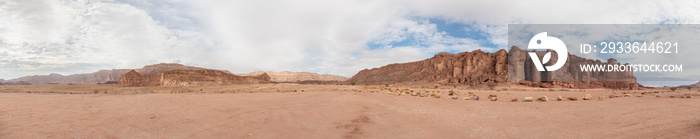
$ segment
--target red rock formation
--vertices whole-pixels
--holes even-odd
[[[270,78],[267,74],[263,73],[262,75],[254,76],[240,76],[234,75],[220,71],[216,70],[175,70],[162,73],[161,85],[166,86],[191,86],[214,85],[221,85],[244,84],[263,84],[270,83]]]
[[[592,60],[579,57],[578,56],[569,54],[567,61],[562,68],[554,71],[541,72],[537,71],[526,51],[514,46],[510,49],[508,56],[509,70],[508,68],[509,81],[519,81],[519,84],[537,87],[543,87],[547,88],[555,86],[559,86],[569,88],[597,88],[626,89],[637,89],[639,86],[632,72],[581,72],[579,65],[584,64],[620,64],[614,59],[608,59],[607,62],[602,62],[598,60]],[[552,58],[548,64],[552,64],[558,60],[557,53],[552,53]],[[548,51],[537,51],[537,55],[543,55]]]
[[[478,85],[489,82],[497,82],[495,83],[507,82],[507,57],[508,53],[504,50],[500,50],[495,53],[486,53],[480,50],[470,52],[465,52],[457,54],[444,53],[440,53],[431,58],[421,61],[407,63],[393,64],[388,65],[378,68],[362,70],[346,82],[354,82],[357,84],[382,84],[405,83],[429,83],[452,84],[459,84]]]
[[[122,75],[118,80],[118,84],[122,86],[157,86],[161,85],[160,81],[162,76],[158,75],[147,75],[141,74],[135,71],[136,70],[132,70]]]
[[[192,86],[215,85],[249,84],[259,84],[270,83],[270,79],[268,75],[264,74],[256,76],[239,76],[230,74],[222,71],[205,69],[203,70],[175,70],[164,72],[160,74],[151,75],[141,74],[133,70],[121,76],[118,83],[122,86]]]
[[[373,84],[378,85],[383,84],[406,83],[429,84],[435,83],[442,84],[455,84],[478,85],[490,82],[501,83],[513,83],[537,87],[551,87],[558,86],[572,88],[597,88],[602,87],[616,89],[637,89],[638,85],[635,78],[632,73],[583,73],[578,69],[578,65],[582,63],[595,64],[603,64],[602,62],[590,60],[571,55],[569,56],[568,61],[560,70],[549,72],[535,72],[534,67],[531,60],[525,56],[527,52],[516,47],[512,47],[510,51],[500,50],[495,53],[488,53],[478,50],[471,52],[465,52],[457,54],[442,53],[438,54],[431,58],[421,61],[388,65],[378,68],[362,70],[346,82],[360,84]],[[611,59],[605,64],[609,63],[616,64],[617,60]],[[556,54],[553,54],[551,62],[557,61]],[[601,81],[610,78],[618,79],[614,81]]]

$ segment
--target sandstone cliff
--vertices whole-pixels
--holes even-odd
[[[636,89],[638,85],[632,73],[583,73],[577,69],[578,64],[583,63],[602,63],[604,62],[590,60],[571,55],[568,62],[562,69],[552,72],[545,72],[543,75],[533,71],[532,61],[526,61],[526,51],[518,49],[517,47],[512,47],[510,51],[500,50],[494,53],[486,53],[480,50],[476,50],[471,52],[463,52],[458,54],[442,53],[438,54],[431,58],[424,60],[415,62],[392,64],[378,68],[362,70],[346,82],[360,84],[382,84],[405,83],[413,83],[424,84],[428,83],[449,84],[481,85],[489,82],[502,83],[513,83],[538,87],[548,87],[559,86],[571,88],[590,88],[603,87],[617,89]],[[619,81],[599,81],[608,77],[612,77],[625,80]],[[618,63],[613,58],[608,63]],[[525,65],[508,65],[510,64],[519,63]],[[562,80],[566,81],[553,81],[553,79]],[[513,80],[514,77],[519,80]],[[555,59],[549,61],[557,61]]]
[[[381,84],[404,83],[433,83],[448,84],[452,83],[457,84],[477,85],[488,82],[494,82],[499,83],[507,81],[507,57],[508,53],[504,50],[500,50],[495,53],[486,53],[480,50],[476,50],[472,52],[465,52],[457,54],[444,53],[440,53],[431,58],[421,61],[407,63],[393,64],[388,65],[378,68],[362,70],[346,82],[355,82],[359,84]]]
[[[58,74],[53,73],[48,75],[43,75],[27,76],[15,79],[9,80],[7,82],[16,82],[23,81],[29,83],[35,84],[54,83],[103,83],[109,81],[116,81],[124,74],[132,70],[133,69],[114,69],[112,70],[101,70],[93,73],[81,74],[75,74],[66,76]],[[196,67],[190,66],[186,66],[181,64],[165,63],[161,63],[159,64],[149,65],[142,68],[134,69],[137,72],[141,74],[159,74],[163,72],[181,69],[182,70],[204,70],[205,68]],[[221,71],[223,72],[231,74],[229,71]]]
[[[594,60],[582,58],[575,55],[568,54],[567,62],[565,63],[563,67],[555,71],[538,72],[532,61],[527,54],[528,51],[522,50],[517,47],[513,46],[510,50],[508,55],[509,59],[508,63],[509,63],[508,69],[509,81],[520,81],[519,84],[537,87],[548,87],[556,85],[569,88],[598,88],[602,87],[614,89],[637,89],[639,86],[632,72],[581,72],[579,65],[584,64],[617,64],[624,65],[611,58],[604,62],[598,60]],[[547,64],[549,65],[558,60],[557,53],[552,53],[551,60]],[[538,51],[537,53],[540,57],[548,51]]]
[[[270,77],[270,81],[273,82],[294,82],[315,81],[344,81],[348,79],[349,78],[341,76],[326,74],[321,74],[305,72],[295,72],[283,71],[279,72],[265,71],[255,71],[257,72],[253,72],[245,74],[238,74],[236,75],[245,76],[255,76],[259,75],[266,74]]]
[[[216,70],[205,69],[203,70],[174,70],[163,72],[159,74],[141,74],[133,70],[121,76],[118,82],[122,86],[192,86],[215,85],[249,84],[259,84],[270,83],[270,77],[266,74],[255,76],[239,76]]]

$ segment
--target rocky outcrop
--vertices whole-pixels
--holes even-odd
[[[35,84],[56,83],[102,83],[110,81],[116,81],[124,74],[132,70],[133,69],[115,69],[111,70],[101,70],[93,73],[81,74],[75,74],[66,76],[58,74],[53,73],[48,75],[42,75],[28,76],[10,80],[7,82],[16,82],[23,81],[29,83]],[[159,74],[167,71],[178,70],[203,70],[207,68],[187,66],[181,64],[167,63],[161,63],[159,64],[149,65],[142,68],[134,69],[137,72],[141,74],[148,74],[146,75]],[[223,72],[231,74],[229,71],[221,71]]]
[[[244,84],[263,84],[270,83],[270,77],[264,73],[260,75],[254,76],[240,76],[234,75],[220,71],[216,70],[173,70],[161,74],[162,77],[160,83],[164,86],[192,86],[215,85],[221,85]]]
[[[348,79],[349,78],[341,76],[326,74],[321,74],[306,72],[295,72],[283,71],[279,72],[265,71],[258,71],[254,72],[245,74],[238,74],[236,75],[245,76],[255,76],[259,75],[266,74],[270,77],[270,81],[273,82],[302,82],[315,81],[319,82],[332,81],[344,81]]]
[[[548,87],[559,86],[569,88],[597,88],[626,89],[637,89],[639,86],[636,81],[636,77],[634,77],[633,72],[582,72],[579,65],[586,64],[594,65],[599,64],[617,64],[624,65],[619,63],[614,59],[608,59],[606,63],[599,60],[592,60],[579,57],[578,56],[569,54],[566,63],[563,67],[555,71],[538,72],[534,64],[528,55],[528,51],[522,50],[515,46],[512,46],[508,54],[508,73],[509,81],[518,81],[519,84],[537,87]],[[557,53],[552,53],[551,59],[547,65],[550,65],[557,61],[558,58]],[[537,51],[536,53],[541,56],[549,51]]]
[[[495,83],[507,82],[507,59],[508,53],[504,50],[500,50],[495,53],[486,53],[480,50],[456,54],[444,53],[440,53],[431,58],[421,61],[407,63],[393,64],[387,65],[379,68],[367,69],[361,71],[346,82],[354,82],[357,84],[382,84],[405,83],[429,83],[452,84],[459,84],[478,85],[489,82],[497,82]]]
[[[378,68],[362,70],[345,82],[359,84],[376,84],[374,85],[401,83],[432,84],[432,83],[443,84],[454,84],[481,85],[489,82],[500,83],[511,83],[537,87],[595,88],[630,89],[637,89],[638,85],[635,78],[631,72],[603,73],[585,73],[578,69],[578,65],[583,63],[592,64],[618,64],[616,60],[611,59],[606,62],[602,62],[598,60],[590,60],[573,55],[569,55],[567,63],[560,70],[545,72],[537,72],[531,59],[527,58],[527,51],[522,50],[517,47],[513,46],[510,51],[500,50],[494,53],[486,53],[480,50],[476,50],[471,52],[463,52],[458,54],[440,53],[431,58],[421,61],[388,65]],[[556,62],[557,55],[554,53],[550,62]],[[546,52],[536,52],[543,55]]]
[[[270,79],[268,75],[264,74],[256,76],[239,76],[216,70],[205,69],[203,70],[175,70],[163,72],[159,74],[141,74],[133,70],[121,76],[118,82],[122,86],[204,86],[221,85],[244,84],[259,84],[270,83]]]
[[[147,75],[141,74],[135,71],[136,70],[132,70],[122,75],[118,80],[118,84],[122,86],[159,86],[160,84],[161,76],[156,74],[157,75]]]

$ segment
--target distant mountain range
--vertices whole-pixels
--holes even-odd
[[[264,73],[267,73],[269,77],[270,75],[270,80],[273,82],[290,82],[311,81],[344,81],[348,79],[349,78],[341,76],[335,75],[325,74],[321,74],[306,72],[295,72],[283,71],[279,72],[265,71],[255,71],[257,72],[253,72],[245,74],[238,74],[236,75],[245,76],[255,76],[260,75]]]
[[[137,69],[122,69],[102,70],[91,73],[67,75],[67,76],[53,73],[48,75],[40,75],[28,76],[7,80],[0,79],[0,82],[24,82],[34,84],[65,83],[102,83],[110,81],[116,81],[125,73],[134,70],[140,74],[149,75],[159,74],[174,70],[209,70],[204,68],[172,63],[161,63],[159,64],[150,65]],[[240,76],[256,76],[267,72],[271,79],[272,82],[293,82],[310,80],[331,81],[343,81],[348,79],[346,77],[324,74],[320,74],[305,72],[291,72],[285,71],[279,72],[260,71],[244,74],[237,74]],[[232,74],[230,71],[224,70],[218,70],[228,74]]]

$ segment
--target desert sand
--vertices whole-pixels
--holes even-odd
[[[265,84],[260,85],[211,86],[201,87],[119,87],[108,85],[62,85],[0,86],[0,138],[700,138],[700,96],[698,90],[681,90],[674,92],[667,90],[633,90],[629,91],[601,89],[572,90],[568,89],[544,89],[509,86],[492,90],[486,89],[407,87],[327,85]],[[404,95],[399,96],[396,90],[434,93],[443,96],[439,98]],[[521,102],[524,97],[540,97],[544,95],[548,96],[549,102]],[[555,101],[558,95],[566,97],[579,97],[578,101]],[[461,99],[470,93],[482,97],[479,101]],[[460,95],[459,99],[453,100],[446,94],[451,90]],[[486,97],[491,94],[498,95],[499,101],[489,101]],[[598,100],[599,96],[618,95],[622,97]],[[586,94],[592,94],[594,100],[581,100]],[[659,92],[660,97],[645,92]],[[633,97],[624,97],[623,93],[630,93]],[[519,98],[519,102],[509,102],[513,98]],[[681,96],[690,96],[693,98],[677,98]]]

